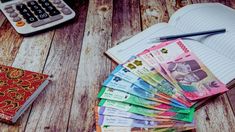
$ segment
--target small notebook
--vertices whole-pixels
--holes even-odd
[[[17,120],[36,98],[49,82],[49,80],[47,80],[48,76],[48,75],[43,74],[29,71],[16,68],[8,66],[0,65],[0,120],[5,122],[8,123],[15,123]]]
[[[172,35],[188,33],[218,29],[225,28],[227,33],[205,36],[201,36],[188,38],[183,40],[187,47],[189,49],[206,65],[216,77],[226,84],[230,83],[235,77],[235,69],[234,71],[235,63],[235,53],[234,55],[235,47],[235,22],[235,11],[233,9],[218,3],[205,3],[201,4],[194,4],[186,6],[180,9],[173,14],[170,19],[168,23],[159,23],[152,26],[140,33],[134,36],[128,40],[106,51],[106,54],[118,63],[121,64],[127,61],[131,56],[136,55],[144,50],[150,48],[157,43],[148,43],[152,38],[164,36],[168,35]]]

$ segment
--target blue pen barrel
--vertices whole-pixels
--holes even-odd
[[[189,37],[203,35],[209,35],[222,33],[226,32],[226,29],[217,29],[215,30],[205,31],[190,33],[175,35],[165,36],[158,38],[161,40],[159,41],[164,41],[176,39],[181,38]]]

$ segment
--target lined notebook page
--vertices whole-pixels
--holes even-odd
[[[235,62],[228,58],[224,56],[219,54],[215,51],[200,43],[196,41],[186,40],[184,40],[185,43],[188,48],[195,53],[200,60],[207,66],[214,75],[224,83],[226,84],[228,83],[235,78],[235,72],[234,68],[235,66]]]
[[[219,53],[224,55],[229,58],[235,60],[235,53],[234,55],[235,49],[235,10],[233,9],[218,3],[209,3],[205,4],[196,4],[190,5],[184,8],[182,8],[173,15],[170,20],[169,23],[180,29],[182,31],[186,33],[189,32],[202,31],[216,29],[224,28],[226,29],[226,33],[214,35],[209,36],[200,38],[200,42],[206,45]]]
[[[228,32],[224,34],[210,36],[202,40],[201,43],[202,43],[206,45],[217,52],[233,60],[234,62],[235,60],[235,32]]]
[[[166,23],[160,23],[150,27],[142,32],[136,35],[122,43],[106,51],[106,55],[107,54],[115,61],[120,64],[125,62],[132,56],[137,54],[141,52],[145,49],[149,48],[154,45],[153,43],[149,43],[149,40],[152,38],[167,35],[178,34],[183,33],[171,26],[170,26]]]
[[[218,3],[208,3],[206,4],[196,4],[190,5],[180,9],[174,14],[172,16],[169,21],[169,23],[182,31],[186,33],[189,32],[193,32],[209,30],[217,29],[226,28],[227,31],[235,31],[235,10],[233,10],[233,9]]]

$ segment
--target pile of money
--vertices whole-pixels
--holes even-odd
[[[201,62],[197,56],[186,47],[182,40],[179,39],[171,41],[163,42],[152,47],[132,57],[126,62],[117,66],[107,78],[102,85],[102,87],[97,96],[100,100],[98,106],[96,106],[95,111],[96,124],[97,132],[133,131],[150,132],[182,131],[194,129],[196,128],[196,123],[194,119],[194,114],[195,110],[194,106],[198,101],[210,96],[227,91],[226,85],[216,78],[210,70]]]

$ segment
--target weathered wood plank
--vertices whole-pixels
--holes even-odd
[[[165,4],[166,6],[165,0],[157,0],[159,1],[153,0],[140,0],[141,8],[142,25],[143,29],[145,29],[152,25],[156,24],[157,23],[164,22],[168,22],[169,18],[169,16]]]
[[[113,3],[113,15],[112,24],[113,22],[112,31],[112,46],[114,46],[124,41],[133,36],[139,32],[141,32],[140,10],[140,6],[139,1],[135,0],[114,0]],[[112,69],[114,69],[116,67],[116,63],[113,63],[112,65]]]
[[[114,0],[113,3],[114,7],[113,12],[113,19],[112,40],[112,44],[116,45],[121,42],[122,42],[136,34],[141,31],[140,13],[139,6],[139,1],[135,0]]]
[[[71,106],[73,97],[73,93],[75,85],[76,77],[80,55],[81,45],[82,40],[85,26],[86,16],[88,6],[87,1],[78,1],[72,6],[76,11],[77,15],[75,19],[69,23],[63,25],[63,26],[56,30],[54,37],[46,63],[44,70],[44,73],[51,75],[51,79],[52,81],[47,88],[41,95],[41,97],[34,102],[32,110],[29,117],[27,125],[25,131],[28,132],[37,131],[35,132],[48,131],[58,131],[63,132],[67,130]],[[74,113],[79,115],[81,113]],[[76,127],[80,127],[78,124]]]
[[[49,32],[47,33],[42,34],[31,36],[33,37],[28,37],[24,38],[21,45],[16,57],[12,66],[19,68],[20,68],[37,72],[42,72],[45,62],[50,46],[53,36],[54,32]],[[1,130],[8,131],[23,131],[26,125],[27,121],[30,111],[31,107],[30,107],[17,122],[15,125],[8,125],[1,123],[0,126]],[[39,96],[38,98],[44,98]]]
[[[231,88],[227,93],[228,98],[231,106],[233,110],[234,115],[235,113],[235,86],[231,86]]]
[[[187,5],[192,4],[192,1],[190,0],[166,0],[166,4],[169,15],[170,16],[176,11],[180,8],[181,8]]]
[[[1,11],[0,14],[0,28],[5,20],[5,17]]]
[[[206,132],[204,131],[211,132],[218,132],[222,131],[227,132],[234,132],[235,128],[235,118],[232,110],[227,97],[226,94],[224,94],[214,100],[207,103],[203,107],[196,111],[195,115],[197,124],[197,131],[200,132]]]
[[[17,53],[23,38],[23,37],[18,34],[13,28],[10,24],[9,22],[5,21],[1,27],[0,28],[0,63],[6,65],[10,65],[12,64],[15,57]]]
[[[107,49],[111,47],[112,20],[112,12],[113,8],[112,5],[112,1],[108,0],[94,0],[89,2],[89,8],[87,18],[85,34],[83,41],[83,43],[80,60],[79,67],[77,75],[76,85],[74,93],[74,97],[72,105],[71,113],[69,123],[68,131],[73,132],[83,132],[94,131],[95,127],[94,108],[97,102],[97,98],[96,97],[99,90],[103,81],[108,75],[111,68],[111,61],[103,54]]]

